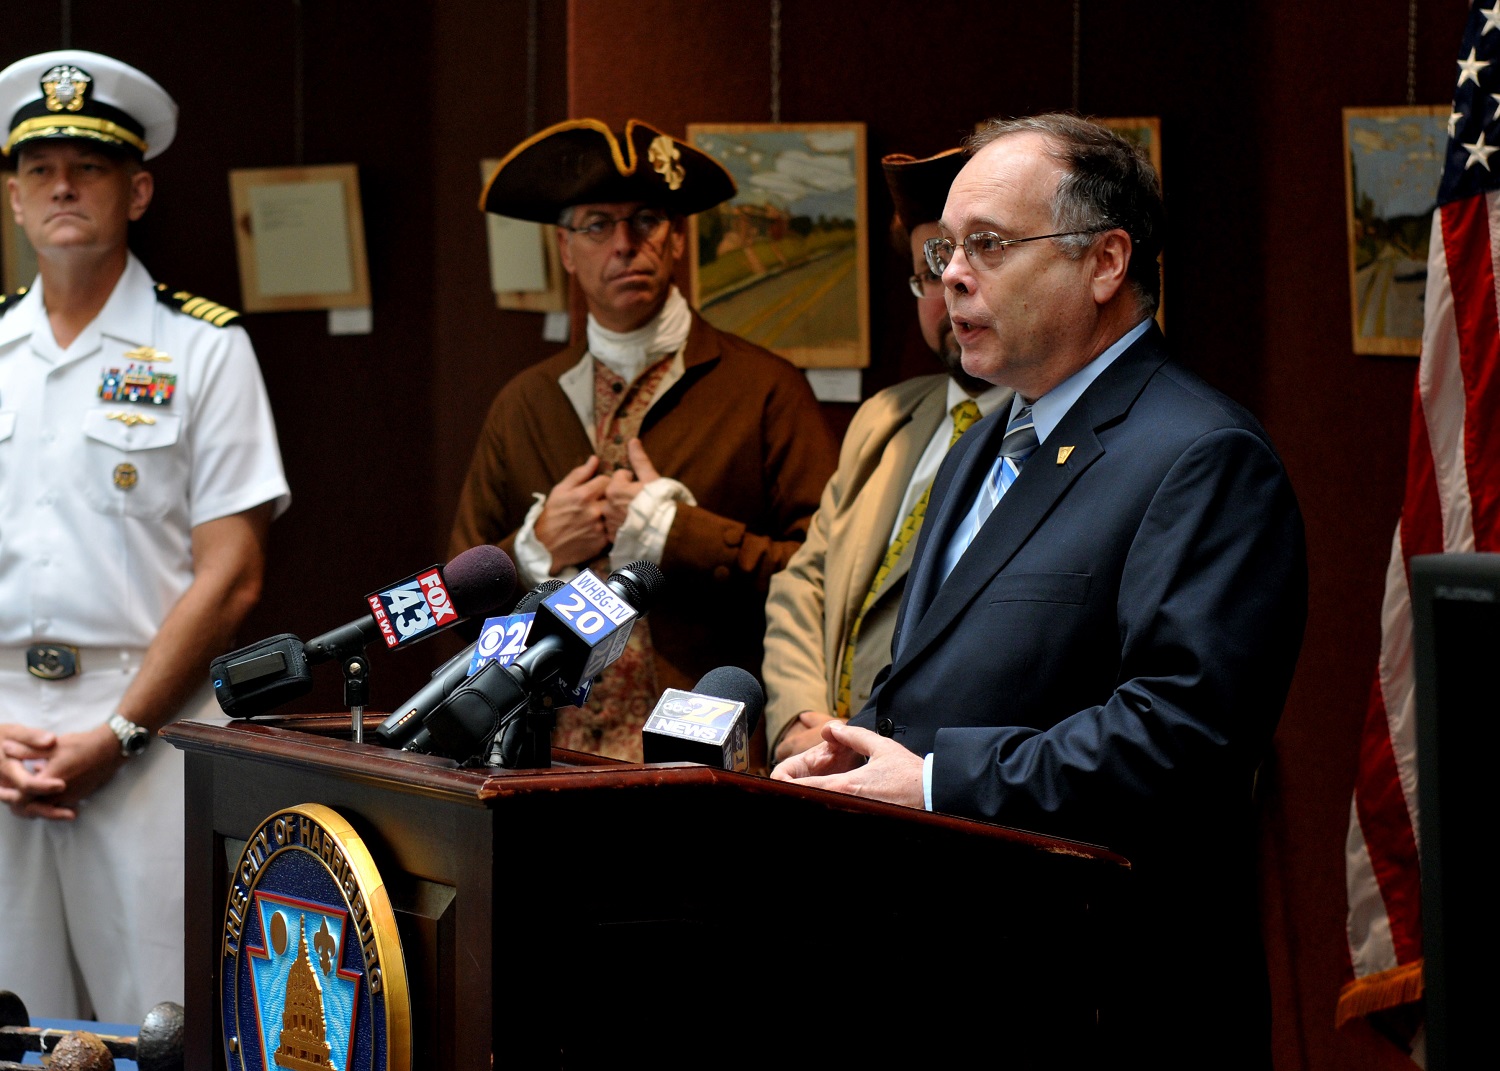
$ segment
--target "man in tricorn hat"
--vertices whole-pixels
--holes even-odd
[[[139,1023],[150,1005],[183,998],[183,757],[151,737],[163,724],[213,709],[206,669],[259,596],[267,525],[289,499],[266,394],[249,340],[230,309],[155,282],[127,247],[128,226],[146,212],[155,187],[143,163],[166,149],[176,130],[176,105],[156,81],[111,57],[72,49],[28,57],[0,72],[10,208],[38,256],[39,275],[30,287],[0,299],[0,606],[0,835],[0,984],[54,1015]]]
[[[907,282],[916,302],[921,334],[947,372],[920,376],[881,391],[861,405],[845,436],[837,472],[828,484],[804,545],[772,580],[767,606],[764,676],[767,692],[767,740],[775,762],[818,744],[822,725],[836,717],[846,719],[865,705],[878,672],[888,663],[896,614],[933,477],[947,451],[973,423],[1011,401],[1012,391],[966,375],[948,316],[941,280],[926,265],[923,242],[935,236],[950,184],[968,158],[957,148],[921,160],[906,154],[889,154],[881,161],[895,208],[891,237],[902,253],[909,254],[913,272]]]
[[[685,219],[734,195],[734,180],[713,158],[635,119],[618,135],[596,119],[561,122],[527,139],[501,160],[480,201],[487,212],[557,225],[562,261],[588,303],[586,339],[518,375],[498,394],[479,438],[453,527],[452,548],[496,541],[513,554],[523,581],[532,584],[590,566],[602,571],[641,558],[658,562],[669,581],[654,611],[632,633],[631,646],[597,684],[587,707],[561,713],[554,744],[639,761],[641,725],[663,687],[690,688],[706,670],[730,663],[756,672],[760,666],[766,584],[799,547],[835,458],[833,444],[805,378],[783,359],[709,325],[693,311],[671,280],[685,246]]]

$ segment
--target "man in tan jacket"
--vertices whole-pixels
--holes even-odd
[[[924,339],[948,372],[913,378],[876,394],[859,408],[845,437],[837,471],[827,485],[804,546],[771,582],[763,674],[767,690],[767,737],[775,762],[818,743],[823,723],[856,713],[870,694],[875,677],[889,661],[892,633],[915,538],[925,511],[927,490],[948,448],[975,420],[1009,403],[1012,392],[965,375],[948,318],[942,285],[925,264],[922,242],[935,235],[950,183],[968,158],[960,148],[925,159],[894,153],[881,161],[896,210],[895,235],[912,256],[913,272],[910,282]]]

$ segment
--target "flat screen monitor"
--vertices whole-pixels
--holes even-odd
[[[1411,574],[1415,651],[1419,829],[1422,861],[1423,939],[1428,1071],[1442,1071],[1471,1065],[1477,1053],[1494,1050],[1494,1010],[1500,1003],[1500,973],[1493,968],[1496,939],[1495,883],[1497,802],[1500,798],[1500,583],[1500,554],[1452,554],[1413,557]]]

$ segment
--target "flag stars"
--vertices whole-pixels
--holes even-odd
[[[1468,58],[1459,60],[1458,64],[1461,72],[1458,82],[1458,87],[1462,87],[1467,81],[1471,81],[1479,87],[1479,72],[1490,65],[1489,61],[1485,61],[1477,59],[1475,50],[1472,46]]]
[[[1477,163],[1483,166],[1486,170],[1490,170],[1488,160],[1491,154],[1500,149],[1500,145],[1490,146],[1485,143],[1485,135],[1482,130],[1476,143],[1461,143],[1463,148],[1468,151],[1469,156],[1464,166],[1465,170]]]
[[[1500,2],[1497,2],[1494,6],[1488,9],[1481,9],[1481,13],[1485,19],[1484,27],[1480,30],[1480,35],[1483,36],[1492,30],[1500,30]]]
[[[1463,112],[1455,111],[1450,114],[1447,123],[1447,134],[1451,138],[1456,136],[1458,128],[1462,123],[1465,117]],[[1497,103],[1497,108],[1500,108],[1500,103]]]

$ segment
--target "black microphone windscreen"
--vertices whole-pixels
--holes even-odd
[[[460,617],[468,618],[492,616],[503,611],[515,588],[517,576],[514,564],[508,554],[497,546],[486,544],[473,547],[457,555],[443,567],[443,577],[454,606]]]
[[[642,617],[649,613],[666,581],[661,569],[655,564],[646,560],[639,560],[628,564],[612,572],[607,579],[607,583],[620,586],[629,602]]]
[[[516,615],[534,612],[538,604],[549,595],[565,586],[565,582],[559,579],[549,579],[523,595],[511,612]]]
[[[746,716],[746,735],[753,734],[762,715],[765,701],[764,692],[759,682],[752,674],[737,666],[723,666],[711,670],[700,679],[693,689],[697,693],[744,704]]]

